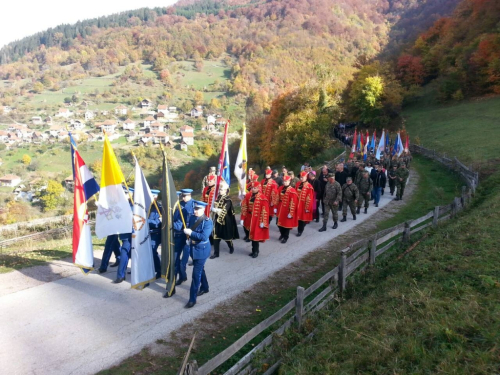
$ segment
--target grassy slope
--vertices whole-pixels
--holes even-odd
[[[417,136],[423,146],[455,156],[466,163],[475,162],[482,162],[499,156],[498,147],[500,136],[500,97],[494,97],[471,100],[439,107],[436,102],[428,99],[404,111],[404,116],[406,120],[406,127],[409,132],[411,139],[415,140]],[[424,93],[430,92],[431,88],[427,88]]]
[[[412,252],[400,261],[393,258],[376,266],[351,287],[347,301],[328,314],[322,314],[314,340],[286,354],[280,374],[343,373],[397,374],[424,373],[485,374],[499,372],[500,342],[500,274],[498,266],[500,255],[496,246],[500,235],[500,173],[496,173],[487,184],[495,189],[481,188],[474,207],[464,213],[460,219],[449,222],[440,228]]]

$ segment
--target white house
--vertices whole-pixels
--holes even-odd
[[[194,145],[194,134],[191,132],[181,132],[182,140],[184,142],[188,145]]]
[[[172,113],[176,113],[177,111],[177,107],[173,106],[169,107],[168,108],[169,112]]]
[[[96,123],[95,125],[96,129],[103,130],[108,133],[114,132],[117,125],[114,120],[106,120],[102,123]]]
[[[150,129],[153,131],[158,131],[163,132],[164,130],[164,125],[162,123],[158,122],[154,122],[150,124]]]
[[[69,118],[69,117],[73,116],[73,112],[72,112],[67,108],[60,108],[56,116],[57,117]]]
[[[149,128],[152,123],[156,121],[155,120],[153,116],[149,116],[144,119],[144,126],[145,128]]]
[[[187,151],[188,150],[188,146],[186,142],[185,141],[181,141],[180,145],[180,149],[184,151]]]
[[[95,115],[93,111],[87,110],[86,109],[84,116],[86,121],[94,119]]]
[[[153,136],[153,143],[158,144],[165,144],[169,141],[169,137],[167,133],[161,132],[155,132]]]
[[[14,187],[18,185],[21,181],[21,179],[19,176],[11,174],[8,174],[0,178],[0,186],[9,186]]]
[[[43,121],[41,117],[39,116],[33,116],[31,119],[32,124],[35,125],[42,125],[43,123]]]
[[[149,133],[141,136],[139,142],[145,144],[147,144],[153,141],[153,135],[150,133]]]
[[[0,141],[1,143],[5,143],[8,139],[9,138],[8,136],[8,132],[6,131],[0,130]]]
[[[82,130],[86,126],[84,122],[80,120],[75,120],[71,122],[71,126],[72,126],[74,130]]]
[[[158,113],[164,113],[162,114],[167,115],[169,112],[168,106],[166,105],[158,105],[158,109],[157,107]]]
[[[130,119],[128,117],[123,123],[123,130],[134,130],[136,126],[136,123]]]
[[[9,106],[5,106],[1,107],[3,108],[3,114],[7,114],[11,112],[12,110],[13,109]]]
[[[207,125],[211,124],[215,124],[216,120],[215,116],[211,115],[208,115],[207,118]]]
[[[114,113],[118,115],[127,115],[128,111],[128,109],[127,107],[123,105],[120,105],[114,109]]]
[[[150,108],[152,104],[150,100],[148,99],[143,99],[140,104],[141,108],[145,109],[149,109]]]
[[[202,106],[198,106],[194,108],[193,108],[190,113],[191,117],[197,118],[203,116],[203,110]]]
[[[188,125],[184,125],[178,130],[181,132],[189,132],[194,133],[194,128]]]

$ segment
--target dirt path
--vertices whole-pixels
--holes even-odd
[[[257,259],[249,259],[250,245],[241,241],[235,242],[235,252],[232,256],[225,252],[223,244],[221,257],[207,262],[206,269],[211,292],[200,299],[194,308],[187,310],[183,308],[188,299],[190,280],[177,289],[177,295],[167,300],[163,299],[164,282],[159,282],[142,291],[130,290],[130,283],[112,284],[116,268],[103,275],[93,274],[85,276],[77,269],[64,261],[0,275],[0,331],[2,335],[0,342],[0,373],[25,374],[91,374],[117,364],[147,347],[149,355],[173,353],[173,348],[190,338],[193,330],[199,330],[201,335],[209,334],[233,317],[243,318],[251,311],[255,311],[255,303],[249,311],[256,292],[267,289],[271,293],[279,293],[281,285],[295,285],[302,275],[326,265],[333,254],[360,235],[375,228],[375,223],[393,215],[407,200],[396,203],[387,193],[381,200],[379,208],[370,207],[368,215],[360,214],[357,221],[349,219],[337,229],[319,233],[321,222],[308,224],[302,237],[291,236],[286,246],[277,241],[279,233],[273,224],[270,240],[261,246],[261,253]],[[407,192],[408,199],[414,190],[418,177],[413,170]],[[301,266],[301,274],[292,271]],[[174,346],[168,344],[175,337]],[[164,344],[155,344],[160,338]]]

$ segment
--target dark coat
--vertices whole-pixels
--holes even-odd
[[[214,239],[231,240],[235,239],[239,239],[239,235],[233,206],[232,202],[229,196],[226,195],[224,196],[219,195],[219,196],[215,202],[214,207],[222,210],[221,212],[214,215]]]
[[[336,173],[335,171],[335,179],[342,187],[345,183],[346,184],[347,177],[349,177],[348,174],[345,169],[341,172],[337,171]]]
[[[376,175],[374,180],[373,181],[373,185],[376,189],[376,187],[385,188],[386,184],[386,177],[385,172],[381,171],[380,172],[376,172]]]

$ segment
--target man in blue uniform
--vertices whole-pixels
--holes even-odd
[[[189,301],[185,307],[190,308],[196,304],[197,297],[209,292],[209,284],[205,273],[204,266],[210,255],[211,249],[209,238],[213,229],[213,223],[211,219],[203,214],[208,203],[195,201],[194,211],[194,215],[190,217],[188,228],[184,229],[184,232],[188,238],[187,242],[189,243],[190,253],[193,260],[193,270]]]
[[[118,239],[118,235],[109,235],[106,239],[104,250],[100,266],[97,273],[103,273],[107,271],[107,269],[112,252],[115,254],[116,262],[110,266],[113,267],[118,266],[120,261],[120,245]]]
[[[160,214],[157,209],[154,203],[151,207],[149,216],[148,221],[150,232],[151,242],[156,278],[158,280],[161,276],[161,264],[160,259],[158,253],[158,248],[161,243],[161,219]],[[158,195],[160,191],[158,190],[150,190],[159,208],[160,204],[157,200]]]
[[[194,213],[194,202],[191,197],[193,190],[191,189],[181,189],[180,194],[181,198],[180,205],[182,212],[182,218],[181,215],[181,211],[177,208],[174,212],[173,218],[174,236],[175,251],[176,257],[175,265],[176,281],[177,279],[176,285],[181,285],[187,278],[186,268],[189,257],[189,246],[186,245],[186,236],[183,231],[184,229],[184,222],[187,226],[190,218]]]
[[[132,223],[130,223],[130,233],[124,233],[118,234],[118,239],[122,242],[120,248],[120,262],[118,268],[117,274],[117,278],[112,282],[116,284],[125,281],[125,275],[128,265],[129,260],[131,257],[131,242],[133,230]],[[132,201],[129,199],[130,208],[133,209]],[[132,194],[133,189],[128,189]]]

